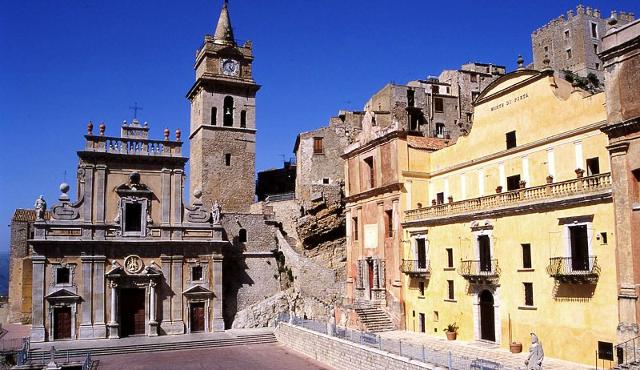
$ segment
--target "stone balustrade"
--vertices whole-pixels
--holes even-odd
[[[447,216],[484,211],[521,203],[541,203],[553,199],[600,192],[604,190],[610,190],[612,185],[611,173],[605,173],[545,185],[532,187],[454,202],[410,210],[405,212],[406,222],[411,222]]]
[[[117,154],[151,156],[182,157],[182,142],[178,141],[141,139],[137,138],[128,138],[103,136],[85,135],[86,141],[85,150],[88,151]]]

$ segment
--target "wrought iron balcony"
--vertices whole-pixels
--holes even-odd
[[[548,275],[561,282],[572,283],[595,283],[598,279],[600,272],[600,267],[597,262],[597,257],[593,256],[581,258],[569,257],[556,257],[550,258],[550,262],[547,268]]]
[[[477,213],[481,213],[489,211],[507,211],[512,208],[524,205],[530,206],[547,205],[556,200],[563,201],[573,198],[582,199],[586,196],[605,194],[611,191],[612,182],[610,172],[556,183],[549,183],[544,185],[519,189],[476,198],[468,199],[409,210],[405,212],[407,223],[446,218],[453,216],[467,216]]]
[[[430,269],[429,260],[402,260],[401,271],[409,276],[418,277],[427,277],[430,273]]]
[[[473,283],[479,283],[495,281],[499,278],[500,270],[497,259],[492,259],[490,260],[465,260],[461,261],[459,273],[463,277]]]

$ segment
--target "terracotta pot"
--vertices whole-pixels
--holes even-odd
[[[447,339],[450,340],[456,340],[457,336],[457,332],[451,332],[447,331],[446,334]]]
[[[522,351],[522,343],[518,342],[511,342],[510,345],[510,352],[513,353],[521,353]]]
[[[496,189],[496,193],[501,193],[502,191],[502,186],[497,186]]]

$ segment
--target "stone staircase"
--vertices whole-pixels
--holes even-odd
[[[105,345],[102,343],[92,346],[88,343],[84,346],[77,348],[60,348],[60,343],[55,343],[56,347],[55,357],[61,359],[86,356],[89,352],[92,357],[134,353],[185,350],[257,344],[277,343],[276,337],[272,331],[268,332],[261,331],[255,334],[230,335],[222,337],[216,336],[209,338],[186,338],[180,341],[170,340],[157,340],[153,342],[136,344],[121,339],[111,340],[107,340],[111,345]],[[50,361],[50,347],[44,347],[42,348],[34,349],[30,351],[30,360],[37,363],[43,360]],[[159,339],[168,337],[154,337]]]
[[[363,324],[368,332],[379,332],[396,330],[395,326],[386,312],[380,308],[374,307],[356,307],[355,310],[360,320]]]

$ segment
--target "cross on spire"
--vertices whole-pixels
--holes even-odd
[[[134,119],[138,118],[137,117],[137,114],[138,110],[143,110],[143,107],[138,106],[138,103],[136,102],[134,102],[134,106],[129,107],[129,109],[134,111]]]

